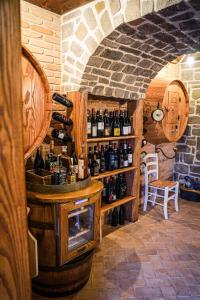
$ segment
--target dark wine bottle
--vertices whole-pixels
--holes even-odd
[[[111,226],[115,226],[114,227],[118,225],[119,221],[119,216],[117,207],[116,206],[113,210],[111,220]]]
[[[88,152],[88,171],[90,175],[91,173],[91,169],[93,158],[92,148],[90,145]]]
[[[116,143],[114,145],[114,169],[118,169],[118,153]]]
[[[133,162],[133,155],[131,145],[130,143],[128,146],[127,152],[128,154],[128,165],[131,166],[132,166]]]
[[[115,154],[113,149],[112,144],[110,144],[108,150],[108,170],[111,171],[115,169]]]
[[[92,120],[90,110],[88,110],[87,123],[87,137],[90,138],[92,137]]]
[[[123,126],[122,129],[123,127],[122,131],[122,135],[129,135],[130,132],[131,134],[131,130],[129,128],[129,124],[130,126],[129,121],[127,114],[127,111],[125,111],[124,114]]]
[[[132,131],[131,117],[130,119],[128,111],[126,112],[128,124],[128,134],[131,135]]]
[[[94,109],[92,109],[92,116],[91,120],[92,132],[92,138],[98,137],[97,136],[97,120]]]
[[[124,114],[122,110],[121,109],[119,115],[120,129],[120,135],[123,135],[123,131],[124,119]]]
[[[65,116],[57,112],[55,112],[52,114],[52,118],[57,121],[66,125],[69,126],[73,125],[73,121]]]
[[[125,223],[125,210],[124,205],[121,205],[119,211],[119,223],[120,225],[124,225]]]
[[[118,111],[116,111],[115,114],[113,122],[113,136],[120,136],[120,124],[119,120]]]
[[[94,154],[94,156],[91,166],[91,176],[98,176],[99,174],[99,164],[97,160],[96,159],[96,154]]]
[[[119,169],[124,167],[124,157],[122,147],[122,146],[121,144],[118,150],[118,167]]]
[[[124,143],[123,150],[123,167],[128,167],[129,164],[128,159],[127,147],[126,143]]]
[[[52,95],[52,99],[57,102],[69,108],[72,107],[73,107],[73,103],[63,95],[60,95],[59,93],[55,93]]]
[[[44,165],[44,161],[39,150],[40,149],[37,149],[36,156],[34,162],[34,164],[35,174],[40,175],[41,175],[41,169],[43,169],[45,164]]]
[[[52,137],[57,139],[63,142],[71,142],[72,140],[72,138],[67,135],[66,134],[63,130],[61,130],[53,129],[51,133],[51,135]]]
[[[100,157],[100,172],[103,173],[106,171],[106,163],[105,158],[104,147],[102,144],[101,148]]]
[[[98,113],[97,126],[97,136],[100,138],[104,136],[104,122],[103,117],[101,111]]]
[[[110,122],[108,114],[108,112],[109,111],[105,110],[104,115],[104,136],[107,137],[111,136],[111,129]]]
[[[102,203],[107,203],[107,190],[108,178],[104,178],[103,182],[104,186],[104,187],[102,191]]]

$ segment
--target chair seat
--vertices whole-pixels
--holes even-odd
[[[163,188],[167,187],[171,188],[176,186],[177,182],[173,181],[172,181],[156,180],[154,181],[149,183],[149,186],[152,187]]]

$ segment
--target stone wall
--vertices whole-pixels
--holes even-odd
[[[60,91],[61,87],[61,17],[58,15],[34,5],[23,1],[21,3],[21,22],[22,44],[30,50],[39,62],[47,76],[48,81],[50,85],[51,91]]]
[[[86,90],[94,94],[117,97],[120,98],[139,99],[143,98],[149,83],[166,64],[180,55],[195,52],[200,50],[199,36],[197,28],[200,28],[200,5],[198,10],[194,10],[194,1],[182,1],[181,3],[159,11],[148,14],[136,20],[120,25],[110,34],[104,39],[90,58],[83,74],[81,84],[81,90]]]
[[[181,65],[181,78],[184,83],[189,94],[190,104],[190,109],[188,125],[184,135],[181,139],[177,144],[177,147],[179,151],[174,169],[174,175],[177,180],[187,175],[196,178],[200,178],[200,54],[196,55],[193,55],[195,62],[193,65],[189,65],[185,60]]]
[[[174,4],[178,4],[177,8],[174,11],[178,13],[179,3],[184,1],[179,0],[101,0],[97,0],[90,3],[65,14],[62,17],[62,87],[63,91],[75,90],[79,90],[82,76],[88,61],[104,38],[106,37],[117,28],[120,24],[129,22],[137,19],[147,14],[161,10],[167,7],[169,14],[173,12],[169,7]],[[149,27],[150,32],[147,32],[148,36],[151,32],[155,32],[153,28]],[[170,25],[165,24],[165,27],[170,30]],[[159,20],[155,19],[154,23],[158,24]],[[180,13],[182,7],[185,7],[180,3]],[[129,63],[136,63],[133,59]],[[162,42],[160,42],[160,48],[162,48]],[[125,43],[125,47],[131,43]],[[147,48],[144,52],[150,52]],[[125,60],[129,61],[129,55]],[[191,0],[191,2],[198,2],[195,0]],[[170,39],[167,43],[171,43]],[[192,6],[191,9],[196,8]],[[145,31],[143,27],[142,32]]]

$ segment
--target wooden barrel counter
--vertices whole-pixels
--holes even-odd
[[[171,82],[159,79],[154,79],[150,84],[145,97],[144,106],[144,135],[147,141],[153,144],[159,144],[165,142],[174,142],[180,139],[182,135],[183,135],[187,125],[189,110],[189,100],[187,92],[183,84],[180,80],[174,80]],[[158,108],[164,111],[164,117],[162,121],[156,122],[152,117],[152,113]]]
[[[33,290],[41,295],[50,296],[59,296],[68,295],[80,289],[89,279],[92,262],[93,252],[99,241],[100,207],[100,195],[102,188],[102,183],[97,181],[91,181],[88,187],[74,192],[54,194],[48,194],[30,191],[27,192],[28,204],[30,210],[28,218],[29,229],[38,242],[38,255],[39,275],[33,279]],[[76,227],[77,221],[80,224],[78,230]]]
[[[22,50],[22,82],[23,120],[24,142],[24,151],[25,159],[29,157],[37,147],[39,147],[43,141],[50,124],[51,118],[52,102],[50,98],[50,91],[48,82],[46,76],[43,71],[41,67],[30,51],[23,47]]]

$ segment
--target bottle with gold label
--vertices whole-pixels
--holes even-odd
[[[120,126],[119,117],[119,113],[120,112],[116,111],[115,112],[113,123],[113,136],[120,136]]]

